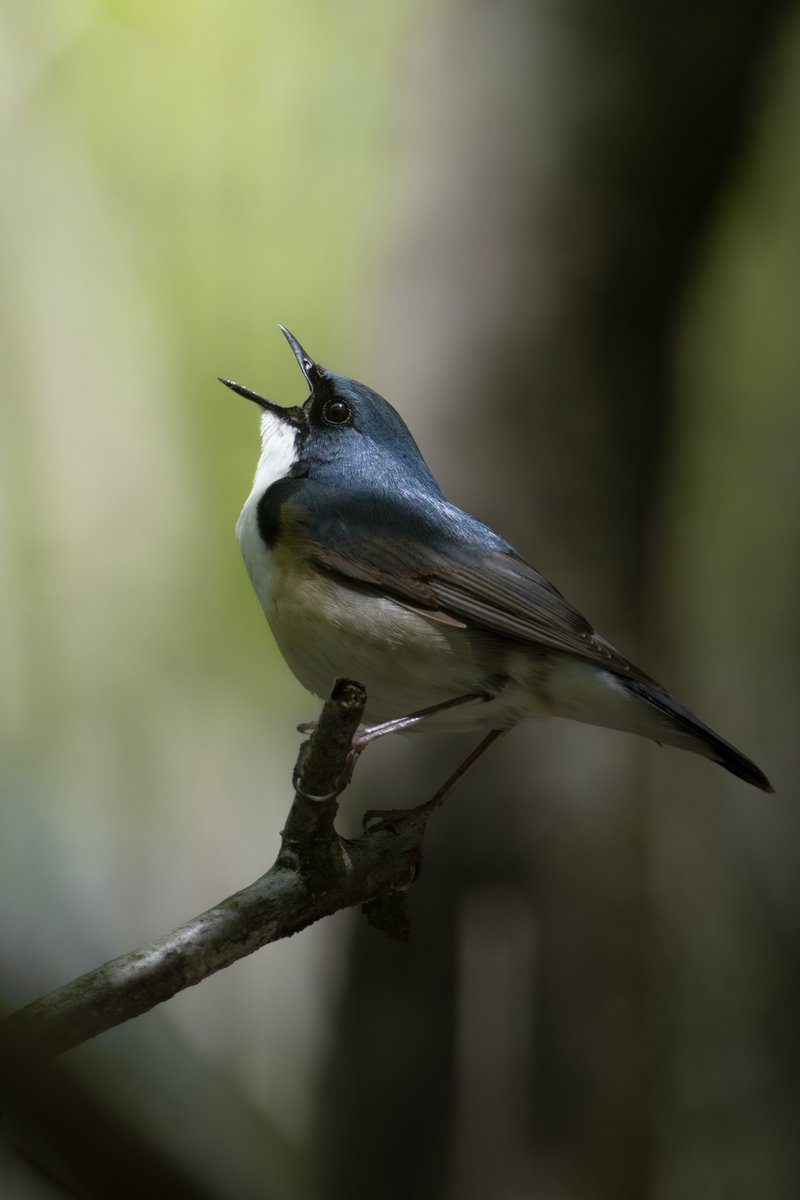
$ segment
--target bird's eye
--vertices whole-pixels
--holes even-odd
[[[332,399],[324,407],[322,413],[323,418],[328,424],[339,425],[346,423],[350,418],[350,409],[347,403],[339,399]]]

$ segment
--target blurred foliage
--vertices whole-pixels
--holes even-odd
[[[260,873],[274,858],[298,740],[288,731],[317,708],[281,666],[241,565],[232,530],[257,458],[257,414],[217,384],[217,374],[234,375],[288,402],[302,398],[302,382],[274,322],[293,326],[321,358],[345,365],[375,306],[375,267],[391,198],[394,98],[418,5],[145,3],[55,2],[5,5],[0,30],[2,152],[0,198],[0,346],[6,374],[0,436],[0,620],[3,836],[3,956],[8,1004],[23,999],[150,937]],[[269,1105],[283,1131],[300,1132],[325,1029],[321,1021],[343,925],[331,926],[184,997],[149,1028],[181,1030],[187,1103],[181,1115],[144,1114],[168,1142],[185,1120],[196,1148],[204,1120],[225,1138],[217,1103],[220,1071],[237,1081],[235,1108]],[[227,1184],[233,1196],[261,1159],[265,1127],[252,1120]],[[167,1087],[169,1057],[134,1040],[152,1073],[141,1094]],[[191,1053],[208,1054],[208,1066],[191,1083]]]

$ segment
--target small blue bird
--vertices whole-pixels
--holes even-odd
[[[363,740],[400,729],[439,731],[481,730],[487,735],[469,761],[509,729],[526,718],[554,715],[638,734],[708,757],[753,786],[772,792],[768,779],[752,761],[715,733],[618,652],[505,539],[446,500],[404,422],[390,404],[369,387],[315,364],[291,333],[281,326],[311,390],[303,407],[283,407],[228,379],[220,382],[260,405],[262,450],[251,491],[236,526],[245,565],[280,650],[297,679],[316,696],[325,696],[338,675],[356,679],[367,688],[367,720],[376,723]]]

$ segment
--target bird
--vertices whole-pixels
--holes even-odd
[[[317,697],[325,697],[337,676],[358,680],[367,691],[362,744],[390,732],[483,732],[484,738],[469,763],[512,728],[528,718],[556,716],[638,735],[706,757],[749,784],[768,792],[774,789],[757,765],[698,718],[603,638],[566,598],[504,538],[445,498],[406,424],[390,403],[368,386],[317,364],[288,329],[279,326],[293,351],[310,391],[302,406],[285,407],[226,377],[219,381],[260,408],[261,449],[251,490],[235,526],[246,569],[281,653],[299,682]]]

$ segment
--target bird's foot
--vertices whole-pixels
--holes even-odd
[[[363,817],[363,829],[369,833],[384,829],[396,829],[397,824],[408,820],[419,826],[423,832],[431,815],[484,754],[500,739],[508,733],[508,729],[490,731],[472,752],[458,766],[429,800],[413,808],[402,810],[368,810]]]

